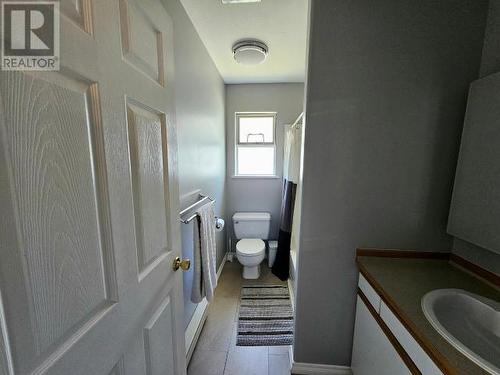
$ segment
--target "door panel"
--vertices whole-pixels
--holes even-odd
[[[165,147],[167,143],[165,125],[165,115],[138,103],[134,104],[132,100],[127,100],[127,106],[128,112],[127,116],[131,162],[134,207],[135,211],[137,248],[140,278],[144,277],[149,265],[170,249],[167,240],[168,229],[166,223],[166,212],[168,208],[165,197],[164,172],[164,159],[166,155]]]
[[[147,375],[154,375],[173,374],[175,367],[175,361],[173,348],[174,344],[173,340],[167,340],[164,338],[173,338],[175,334],[174,327],[172,324],[174,313],[170,297],[167,297],[152,317],[145,327],[144,332],[146,363]]]
[[[9,347],[7,346],[8,340],[7,336],[7,331],[5,325],[5,316],[3,312],[3,306],[1,292],[0,295],[0,375],[11,375],[13,372],[13,370],[10,353],[8,353]]]
[[[100,132],[97,85],[57,73],[32,75],[18,72],[3,73],[0,95],[3,99],[3,112],[2,131],[11,192],[10,197],[16,238],[4,255],[18,259],[15,268],[21,272],[6,274],[2,281],[10,287],[5,290],[5,299],[15,298],[11,292],[22,290],[25,300],[4,306],[5,320],[22,320],[23,324],[9,326],[15,367],[24,372],[25,365],[38,363],[44,358],[50,356],[74,334],[111,304],[110,295],[116,295],[112,254],[105,237],[108,232],[106,207],[99,204],[106,200],[106,188],[99,169],[103,165],[96,160],[103,156],[96,153],[102,140]]]
[[[126,0],[120,0],[120,23],[122,39],[123,57],[138,69],[162,85],[164,84],[163,40],[163,33],[156,28],[153,22],[143,10],[132,1]]]
[[[182,275],[172,270],[172,261],[180,252],[176,137],[173,88],[164,82],[173,81],[172,22],[159,0],[112,0],[108,1],[64,0],[61,5],[61,72],[0,72],[0,375],[51,374],[59,375],[186,374],[182,314]],[[123,14],[125,8],[129,51],[123,49]]]
[[[109,374],[110,375],[124,375],[124,367],[123,358],[120,358],[119,362],[115,365]]]
[[[93,31],[92,14],[92,5],[91,0],[60,0],[60,9],[63,14],[77,24],[81,29],[91,35]]]

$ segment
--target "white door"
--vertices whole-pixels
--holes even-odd
[[[173,87],[173,51],[172,22],[159,0],[61,0],[61,70],[57,72],[0,72],[0,375],[48,374],[69,375],[152,375],[185,374],[184,328],[182,321],[182,274],[172,271],[172,262],[180,253],[178,191]]]

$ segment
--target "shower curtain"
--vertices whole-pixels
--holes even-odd
[[[285,132],[284,157],[283,184],[279,234],[278,241],[278,247],[275,261],[272,268],[272,273],[282,280],[287,280],[289,276],[290,246],[291,242],[292,222],[295,203],[295,199],[300,168],[300,134],[301,130],[299,126],[287,126]]]

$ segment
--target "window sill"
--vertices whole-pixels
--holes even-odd
[[[238,179],[281,179],[281,177],[276,175],[232,175],[231,178]]]

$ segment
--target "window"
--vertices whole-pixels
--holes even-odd
[[[275,176],[276,171],[275,164],[276,145],[275,144],[275,125],[276,113],[236,113],[236,134],[235,165],[235,176]]]

